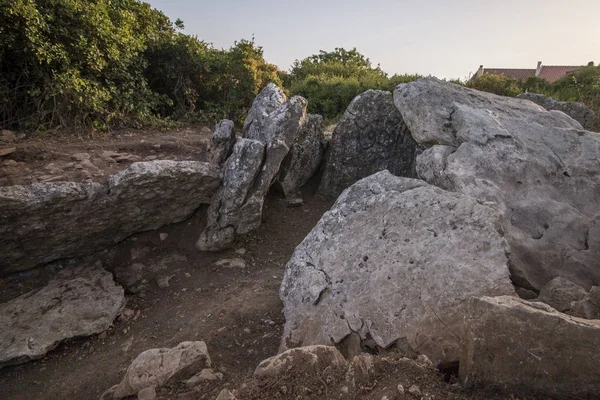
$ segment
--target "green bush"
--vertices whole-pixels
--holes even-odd
[[[228,117],[239,121],[260,89],[271,81],[281,84],[277,68],[264,60],[262,49],[252,41],[241,40],[228,50],[218,50],[197,38],[176,32],[184,26],[179,20],[173,24],[163,13],[138,0],[0,0],[0,123],[0,127],[10,129],[41,130],[59,127],[78,128],[108,128],[121,125],[138,126],[157,122],[157,118],[194,118],[199,116]]]
[[[523,92],[520,81],[515,79],[509,78],[502,75],[483,74],[475,79],[467,82],[465,86],[479,90],[505,96],[515,96]]]
[[[326,120],[331,121],[340,117],[354,98],[359,94],[369,89],[376,89],[392,91],[398,84],[412,81],[422,77],[418,75],[395,75],[390,78],[378,67],[373,67],[369,59],[359,53],[356,49],[348,50],[337,48],[331,52],[320,51],[320,53],[294,62],[289,74],[283,74],[282,79],[286,88],[294,95],[301,95],[307,99],[309,112],[323,115]]]

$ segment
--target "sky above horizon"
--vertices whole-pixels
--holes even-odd
[[[145,0],[175,21],[178,17],[184,21],[186,34],[195,35],[218,48],[229,48],[237,40],[255,38],[255,42],[263,47],[265,59],[284,70],[289,70],[294,60],[305,58],[322,50],[329,51],[336,47],[355,48],[388,73],[433,75],[442,78],[466,78],[477,70],[480,64],[490,68],[535,68],[538,60],[545,65],[583,65],[591,61],[600,63],[600,1],[592,0],[519,0],[507,0],[492,3],[487,0],[442,1],[438,0],[405,1],[383,0],[360,1],[350,0],[315,0],[293,1],[255,0]]]

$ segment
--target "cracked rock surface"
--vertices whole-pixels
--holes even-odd
[[[400,340],[431,359],[435,364],[458,360],[459,348],[458,334],[466,301],[473,296],[514,294],[508,271],[508,246],[501,233],[498,215],[493,209],[459,193],[447,192],[419,180],[396,177],[385,170],[359,181],[345,191],[294,252],[286,267],[280,293],[283,302],[286,322],[280,350],[307,345],[339,343],[354,332],[363,340],[372,339],[381,347],[388,348]]]
[[[398,85],[394,93],[394,100],[415,140],[428,148],[417,157],[417,171],[420,178],[447,190],[459,192],[485,202],[494,202],[502,217],[507,239],[511,248],[511,272],[513,280],[521,287],[538,290],[555,277],[561,276],[588,290],[600,281],[600,134],[582,129],[580,124],[560,111],[548,111],[532,102],[481,92],[432,78]]]

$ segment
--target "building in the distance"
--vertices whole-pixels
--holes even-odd
[[[530,77],[537,77],[545,80],[550,83],[552,83],[566,76],[571,73],[581,69],[585,66],[544,66],[540,60],[536,68],[530,69],[497,68],[485,68],[482,64],[476,73],[471,77],[471,81],[484,74],[501,75],[510,78],[521,80],[525,80]]]

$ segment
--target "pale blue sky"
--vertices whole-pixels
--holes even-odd
[[[600,0],[504,0],[491,2],[486,0],[445,1],[441,0],[402,1],[384,0],[307,0],[301,1],[245,0],[148,0],[152,6],[161,10],[173,20],[180,18],[185,22],[186,33],[195,35],[219,48],[228,48],[238,39],[255,37],[256,43],[263,47],[265,58],[287,71],[294,60],[337,47],[356,48],[391,75],[395,73],[411,73],[430,74],[443,78],[463,78],[476,71],[480,64],[489,67],[535,68],[538,59],[549,65],[581,65],[591,61],[600,62]]]

